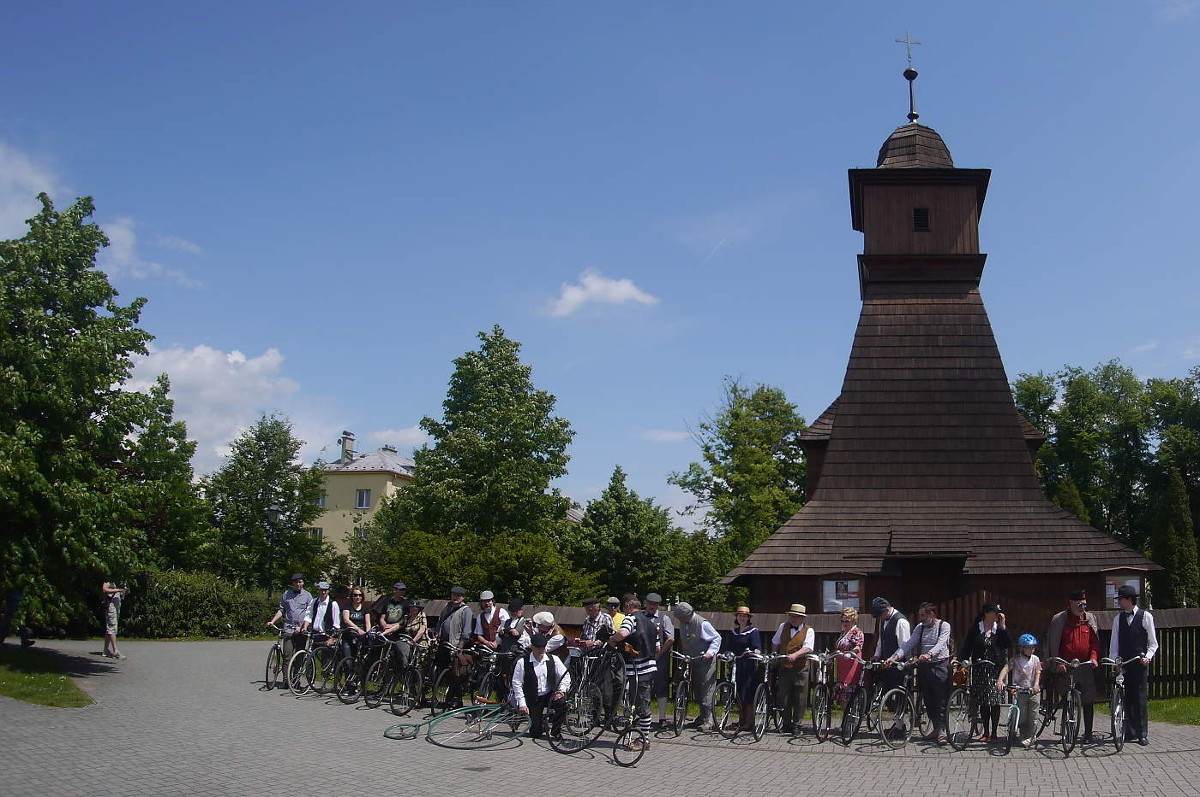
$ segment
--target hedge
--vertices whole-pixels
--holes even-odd
[[[129,582],[130,590],[122,604],[120,631],[122,635],[153,638],[188,637],[236,637],[262,634],[278,603],[278,595],[272,599],[264,590],[247,590],[206,572],[168,571],[148,571],[140,574]]]

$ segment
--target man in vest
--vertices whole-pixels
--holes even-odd
[[[876,662],[890,658],[908,639],[911,632],[909,622],[906,617],[893,607],[886,598],[878,596],[872,600],[870,612],[876,620],[876,636],[877,642],[873,657]],[[877,676],[885,691],[898,686],[903,674],[892,668],[877,671]]]
[[[920,621],[910,637],[898,650],[885,660],[890,665],[901,659],[911,658],[916,660],[918,684],[932,728],[928,738],[941,744],[947,740],[947,726],[946,707],[950,689],[949,671],[951,627],[949,623],[938,619],[936,605],[930,602],[921,604],[918,614]]]
[[[571,678],[566,666],[556,657],[547,654],[546,646],[548,641],[547,636],[539,632],[531,636],[531,649],[522,657],[518,658],[514,668],[510,699],[518,711],[530,717],[530,736],[536,740],[545,734],[545,710],[550,709],[550,733],[552,737],[558,736],[566,709],[565,696],[571,685]]]
[[[1117,594],[1120,613],[1114,618],[1110,643],[1109,657],[1126,661],[1136,657],[1137,661],[1126,665],[1124,671],[1127,714],[1125,732],[1126,740],[1135,740],[1142,746],[1148,745],[1147,700],[1147,682],[1148,668],[1159,647],[1153,617],[1151,613],[1137,606],[1138,590],[1130,585],[1123,585],[1118,590]]]
[[[1099,662],[1100,652],[1097,620],[1094,613],[1087,611],[1087,599],[1085,590],[1076,590],[1068,594],[1068,608],[1054,615],[1048,628],[1045,652],[1047,657],[1058,657],[1068,661],[1077,660],[1090,663],[1090,667],[1076,668],[1075,678],[1081,694],[1084,726],[1083,743],[1091,743],[1093,736],[1094,704],[1101,699],[1096,679],[1096,668]],[[1047,662],[1044,666],[1043,682],[1050,694],[1051,706],[1057,707],[1064,697],[1069,681],[1067,670],[1064,665]]]
[[[700,705],[700,712],[694,726],[703,732],[714,729],[713,714],[713,702],[716,679],[716,656],[722,644],[722,637],[709,621],[696,613],[691,605],[685,602],[678,602],[671,612],[679,623],[681,648],[683,653],[693,659],[691,663],[691,689]]]
[[[529,648],[529,636],[525,619],[524,601],[520,598],[512,598],[507,606],[508,619],[503,622],[498,632],[498,649],[501,652],[523,651]]]
[[[656,668],[656,656],[658,649],[656,628],[643,612],[637,611],[642,607],[636,596],[626,600],[624,606],[626,612],[620,628],[609,638],[609,645],[624,652],[625,662],[626,689],[631,690],[631,700],[636,716],[636,727],[648,738],[650,730],[650,701],[651,689]],[[648,742],[639,741],[632,744],[648,749]]]
[[[662,598],[658,593],[651,592],[646,595],[643,613],[648,620],[654,624],[656,630],[658,654],[656,658],[656,671],[651,693],[658,706],[658,716],[657,727],[661,729],[665,724],[665,715],[670,702],[669,695],[670,653],[674,643],[675,630],[670,616],[661,610]]]
[[[786,659],[780,662],[777,680],[776,702],[781,708],[781,732],[790,734],[802,722],[806,712],[809,681],[809,667],[805,657],[813,651],[815,646],[815,633],[806,623],[806,606],[797,603],[790,606],[785,622],[779,625],[772,639],[773,651],[787,655]]]
[[[313,634],[326,636],[324,644],[331,646],[336,644],[333,634],[341,629],[341,614],[338,604],[330,595],[331,584],[325,580],[317,583],[318,596],[311,604],[301,629],[302,633],[307,632],[311,629]]]
[[[508,612],[503,608],[496,606],[493,591],[485,590],[480,595],[480,613],[475,617],[473,630],[475,643],[494,651],[498,646],[498,631],[509,618]]]

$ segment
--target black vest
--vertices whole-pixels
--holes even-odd
[[[1135,608],[1132,623],[1127,622],[1123,611],[1118,620],[1118,652],[1121,659],[1126,660],[1135,656],[1144,656],[1148,649],[1148,634],[1143,624],[1144,612],[1141,608]]]
[[[501,626],[498,632],[498,651],[505,653],[515,651],[519,646],[519,635],[515,637],[510,633],[517,625],[524,622],[524,618],[509,617],[511,618],[504,622]]]
[[[534,662],[531,653],[526,653],[524,661],[524,670],[522,686],[527,706],[532,706],[538,699],[537,680],[534,670]],[[547,698],[557,691],[561,675],[559,659],[551,654],[546,654],[544,659],[547,667]]]
[[[898,611],[894,611],[891,617],[884,622],[881,631],[881,658],[887,659],[897,652],[900,646],[897,634],[897,626],[900,619],[904,619],[904,616]]]
[[[633,616],[635,624],[634,632],[625,640],[636,649],[639,658],[655,658],[661,630],[661,618],[656,622],[655,618],[648,615],[643,611],[636,612]]]
[[[326,607],[322,633],[329,635],[333,633],[334,626],[333,617],[333,607],[335,602],[331,596]],[[319,599],[314,599],[313,604],[313,625],[315,628],[316,620],[316,613],[319,607]]]

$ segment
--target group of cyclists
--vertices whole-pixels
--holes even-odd
[[[346,604],[340,607],[327,581],[318,582],[315,596],[305,590],[303,575],[296,573],[268,624],[281,632],[268,666],[269,687],[282,674],[292,689],[333,689],[343,700],[389,701],[398,714],[426,704],[433,711],[452,710],[465,701],[503,703],[529,719],[529,735],[558,737],[567,711],[595,703],[599,723],[622,709],[639,734],[630,742],[645,750],[654,724],[651,704],[658,699],[658,730],[679,733],[686,727],[731,737],[750,732],[758,740],[769,730],[797,736],[811,714],[811,729],[822,742],[830,734],[834,712],[841,711],[840,736],[848,744],[865,726],[893,748],[926,731],[925,739],[960,749],[972,740],[1032,746],[1039,733],[1053,723],[1065,750],[1093,740],[1093,706],[1100,698],[1097,677],[1102,664],[1110,667],[1112,740],[1147,744],[1146,673],[1158,647],[1152,615],[1137,605],[1137,590],[1123,585],[1107,658],[1100,655],[1098,626],[1083,591],[1070,592],[1066,609],[1051,619],[1044,644],[1028,632],[1012,641],[1001,606],[986,604],[955,648],[950,627],[932,603],[922,604],[913,623],[884,597],[874,597],[869,608],[875,623],[873,653],[866,655],[856,609],[842,610],[842,628],[829,650],[819,652],[804,604],[793,604],[770,638],[755,627],[749,607],[738,607],[733,628],[725,636],[686,602],[677,602],[667,611],[656,593],[583,601],[585,616],[578,637],[569,637],[548,610],[527,617],[520,598],[499,606],[491,590],[481,592],[475,609],[460,586],[452,589],[432,628],[422,600],[409,597],[403,581],[368,605],[361,587],[350,587]],[[1003,736],[998,725],[1003,712],[1008,720]],[[693,699],[699,709],[693,719],[688,707]]]

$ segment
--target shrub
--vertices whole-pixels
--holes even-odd
[[[278,596],[273,599],[264,591],[244,589],[207,572],[169,571],[152,570],[141,573],[130,582],[131,589],[122,605],[121,634],[153,638],[198,636],[209,637],[235,637],[261,634],[277,606]]]

